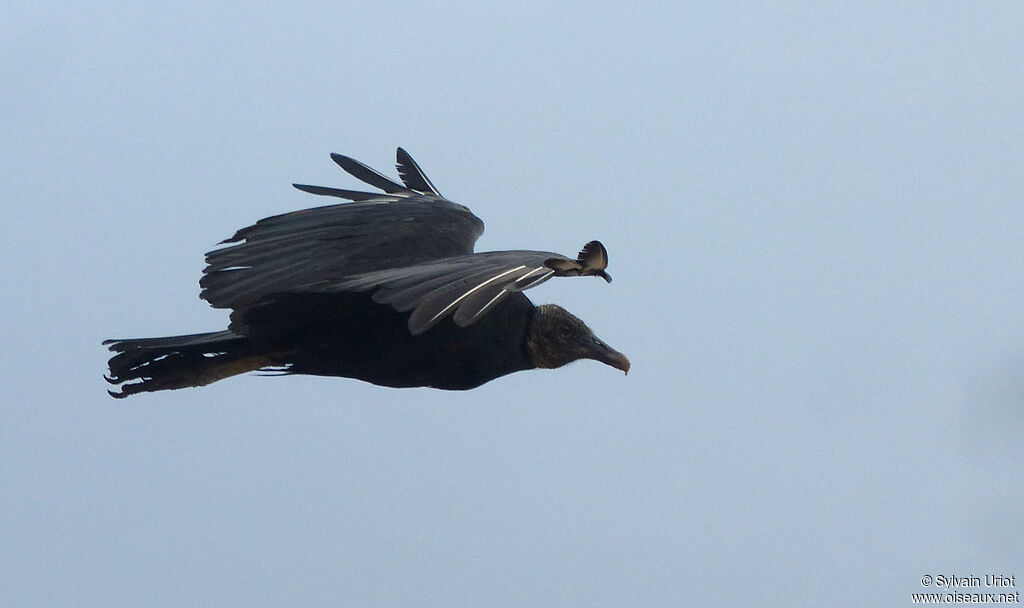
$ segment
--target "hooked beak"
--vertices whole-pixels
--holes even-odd
[[[602,343],[602,349],[596,354],[595,359],[622,371],[627,375],[631,365],[629,359],[622,353],[613,349]]]

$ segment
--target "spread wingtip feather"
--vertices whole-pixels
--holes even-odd
[[[408,188],[395,182],[377,171],[359,161],[343,155],[335,153],[331,153],[332,160],[344,170],[354,177],[368,184],[381,189],[390,194],[395,193],[403,193],[408,192]]]
[[[431,193],[440,197],[441,194],[412,157],[402,148],[398,147],[396,151],[396,167],[403,182],[407,187],[413,190],[424,193]]]

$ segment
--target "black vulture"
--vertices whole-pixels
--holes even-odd
[[[483,222],[464,206],[445,199],[412,158],[400,147],[396,155],[401,184],[349,157],[333,154],[332,159],[349,174],[384,192],[376,193],[294,184],[301,191],[353,201],[271,216],[240,230],[207,255],[200,296],[214,307],[232,309],[228,330],[172,337],[105,340],[115,354],[109,361],[109,381],[120,389],[110,395],[119,398],[142,392],[202,386],[227,377],[251,371],[350,377],[389,387],[428,387],[465,391],[512,372],[537,368],[555,368],[586,357],[629,372],[628,357],[606,345],[580,320],[557,305],[534,306],[522,292],[556,276],[598,276],[609,282],[606,248],[598,241],[589,241],[575,259],[555,253],[523,250],[473,253],[474,243],[484,230]]]

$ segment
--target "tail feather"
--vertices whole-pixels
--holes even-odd
[[[269,366],[271,362],[268,356],[254,352],[247,337],[228,331],[159,338],[108,340],[102,343],[116,354],[108,361],[109,371],[108,382],[118,386],[119,391],[108,391],[114,398],[123,398],[136,393],[206,385],[224,378]]]

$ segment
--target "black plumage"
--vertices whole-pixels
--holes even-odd
[[[555,368],[581,358],[594,359],[628,372],[629,359],[600,341],[584,323],[557,305],[534,306],[522,292],[555,276],[600,276],[609,282],[606,250],[598,240],[586,244],[576,259],[554,253],[523,250],[473,253],[474,244],[483,231],[483,222],[465,207],[444,198],[411,157],[399,147],[396,157],[401,184],[349,157],[332,154],[332,159],[352,176],[382,190],[383,194],[295,184],[302,191],[354,201],[276,215],[240,230],[207,255],[200,296],[215,307],[232,309],[229,328],[225,331],[161,338],[104,341],[115,354],[110,360],[108,381],[120,387],[114,396],[203,385],[250,370],[349,377],[391,387],[423,386],[455,390],[469,389],[506,374],[533,368]]]

